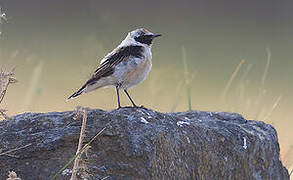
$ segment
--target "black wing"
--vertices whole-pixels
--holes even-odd
[[[127,61],[129,58],[130,57],[142,57],[143,47],[141,46],[125,46],[127,47],[122,47],[113,51],[113,53],[111,53],[103,63],[101,63],[93,75],[86,83],[87,85],[90,84],[91,84],[98,80],[102,77],[106,77],[111,75],[113,74],[115,69],[115,65],[116,65],[123,61]]]
[[[102,77],[106,77],[111,75],[113,74],[115,69],[115,65],[116,65],[123,61],[127,61],[130,57],[142,57],[143,47],[141,46],[125,46],[127,47],[123,47],[113,50],[110,54],[105,57],[107,59],[102,63],[101,63],[90,79],[77,91],[68,98],[68,99],[76,97],[83,93],[85,88],[89,85],[93,84],[97,81]]]

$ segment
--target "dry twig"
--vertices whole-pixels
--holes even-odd
[[[29,144],[19,147],[13,149],[3,152],[1,150],[0,155],[0,156],[5,155],[15,157],[19,157],[14,155],[9,154],[11,153],[18,150],[25,148],[33,144],[29,143]]]
[[[76,155],[78,155],[74,162],[74,165],[72,170],[72,174],[70,180],[77,180],[77,174],[79,170],[82,166],[80,165],[82,164],[81,153],[79,156],[78,154],[82,148],[83,141],[85,136],[86,123],[88,110],[85,108],[83,108],[82,114],[83,112],[83,117],[81,129],[79,140],[78,147],[76,153]],[[80,111],[78,108],[77,111],[78,115],[80,112]]]

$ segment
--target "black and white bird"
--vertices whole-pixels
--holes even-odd
[[[145,80],[149,73],[151,69],[152,65],[152,54],[151,52],[152,42],[154,38],[161,36],[160,34],[156,34],[152,33],[144,28],[140,28],[133,31],[129,32],[125,39],[122,41],[120,45],[102,59],[100,64],[97,69],[89,80],[77,91],[68,98],[69,99],[76,97],[84,93],[87,93],[102,87],[111,86],[115,86],[117,94],[118,104],[118,108],[121,108],[119,94],[119,89],[123,89],[127,96],[130,100],[134,107],[138,107],[131,98],[127,90],[131,87],[136,85]]]

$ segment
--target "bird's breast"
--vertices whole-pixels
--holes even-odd
[[[117,75],[118,77],[118,81],[122,88],[126,89],[138,84],[139,83],[144,80],[145,80],[149,73],[151,69],[152,65],[151,57],[151,53],[143,53],[143,57],[133,57],[124,62],[119,64],[115,70],[116,77]]]

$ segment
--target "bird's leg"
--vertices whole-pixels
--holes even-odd
[[[131,98],[127,91],[127,89],[124,89],[124,91],[130,100],[133,105],[133,107],[138,107]]]
[[[120,103],[119,90],[119,86],[116,86],[116,89],[118,101],[118,109],[122,108],[121,107]]]

